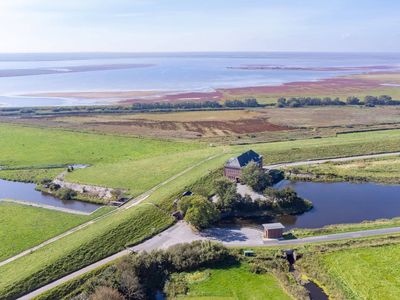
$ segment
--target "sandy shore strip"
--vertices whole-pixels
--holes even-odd
[[[83,215],[89,215],[93,213],[85,212],[71,209],[59,207],[43,204],[36,203],[27,201],[24,201],[12,199],[0,199],[0,202],[8,202],[23,205],[35,207],[42,208],[46,209],[59,211],[67,213]]]

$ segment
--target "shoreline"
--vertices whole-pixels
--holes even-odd
[[[218,88],[208,91],[151,90],[103,91],[82,91],[60,92],[47,92],[24,94],[19,97],[36,98],[40,97],[53,98],[73,99],[77,101],[82,100],[106,100],[110,105],[115,104],[130,104],[144,102],[152,103],[157,102],[206,101],[221,101],[228,98],[247,97],[262,95],[266,97],[278,98],[281,96],[318,96],[322,95],[341,96],[362,94],[369,93],[373,94],[379,91],[389,91],[394,90],[400,93],[400,72],[396,71],[377,72],[369,72],[358,74],[338,76],[316,80],[287,82],[282,84],[240,87],[222,88]]]

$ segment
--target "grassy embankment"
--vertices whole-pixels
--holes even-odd
[[[314,181],[348,181],[363,182],[394,183],[400,183],[400,156],[393,156],[383,158],[359,160],[344,162],[328,162],[323,164],[306,166],[300,166],[293,168],[288,168],[292,173],[291,177],[295,179],[301,179],[301,178]]]
[[[172,218],[165,212],[152,205],[144,203],[134,208],[118,212],[103,219],[88,227],[9,264],[0,268],[0,295],[4,298],[11,298],[40,286],[63,275],[120,250],[129,245],[137,243],[145,238],[155,234],[172,223]],[[264,154],[267,162],[283,161],[331,156],[358,154],[398,150],[400,146],[400,131],[387,131],[367,134],[354,134],[332,138],[256,145],[252,148]],[[238,146],[229,148],[230,152],[203,164],[157,190],[146,202],[151,202],[156,204],[163,203],[162,207],[167,207],[175,195],[184,189],[188,184],[192,184],[200,177],[219,167],[227,157],[249,148],[249,146]],[[131,172],[131,178],[142,177],[141,173]],[[111,180],[116,174],[108,173],[102,176]],[[80,146],[85,150],[85,138]],[[82,135],[76,133],[62,132],[63,134]],[[210,150],[208,149],[202,159],[208,156]],[[49,150],[42,146],[43,154]],[[74,144],[74,149],[79,150],[78,144]],[[111,138],[108,136],[99,136],[105,139]],[[216,153],[222,149],[213,148]],[[79,170],[75,173],[85,172],[87,170]],[[94,135],[88,135],[91,140]],[[184,151],[179,155],[184,156]],[[27,129],[40,131],[39,129]],[[130,141],[138,139],[126,139]],[[72,151],[72,156],[76,154]]]
[[[246,263],[241,265],[223,268],[207,269],[199,272],[189,273],[185,275],[188,279],[189,283],[189,291],[187,296],[178,297],[178,299],[206,300],[207,299],[236,299],[240,300],[253,299],[292,299],[282,289],[275,277],[271,274],[257,274],[250,272]]]
[[[0,261],[25,250],[62,233],[71,228],[95,218],[113,209],[114,208],[103,208],[88,216],[82,215],[78,215],[40,208],[6,202],[0,202],[0,223],[2,224],[0,228]]]
[[[0,178],[5,180],[23,182],[36,183],[40,183],[42,179],[49,178],[47,179],[52,179],[65,170],[64,168],[51,168],[49,169],[32,169],[10,170],[0,170]]]
[[[360,223],[350,224],[345,224],[329,225],[321,228],[313,229],[293,229],[288,232],[291,236],[298,238],[303,238],[307,237],[323,235],[341,233],[361,231],[366,230],[387,228],[400,226],[400,218],[394,218],[392,219],[380,219],[372,221],[365,221]]]

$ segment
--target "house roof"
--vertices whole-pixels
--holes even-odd
[[[237,157],[236,157],[229,159],[227,163],[226,162],[226,166],[236,168],[242,168],[246,166],[252,161],[259,163],[261,160],[262,156],[261,156],[254,151],[252,150],[250,150],[246,152]]]
[[[284,229],[285,227],[280,223],[267,223],[269,224],[264,224],[262,225],[264,229],[264,230],[269,229]]]

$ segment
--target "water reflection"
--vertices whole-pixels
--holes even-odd
[[[69,209],[88,213],[92,212],[101,207],[101,205],[72,200],[64,200],[64,201],[50,195],[45,194],[39,191],[35,190],[36,185],[31,183],[25,183],[8,181],[0,179],[0,199],[3,198],[16,199],[14,200],[27,201],[47,205]]]

